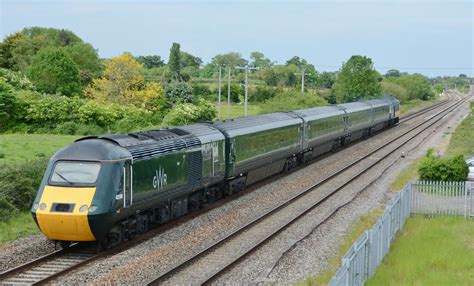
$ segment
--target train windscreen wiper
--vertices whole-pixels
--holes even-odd
[[[55,173],[56,174],[60,177],[66,182],[72,185],[74,184],[64,176],[58,172],[56,170]]]

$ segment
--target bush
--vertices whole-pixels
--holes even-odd
[[[175,105],[171,111],[165,116],[164,121],[166,125],[176,126],[185,125],[201,121],[210,121],[214,119],[217,114],[217,110],[215,106],[210,102],[205,100],[199,100],[196,105],[188,103],[182,103]]]
[[[169,83],[166,87],[165,92],[166,96],[168,99],[170,104],[172,105],[176,103],[190,103],[194,101],[193,95],[193,91],[191,86],[185,82],[174,81]]]
[[[28,113],[26,116],[27,123],[33,124],[38,127],[43,127],[48,129],[53,128],[59,123],[70,122],[74,122],[78,119],[79,109],[84,105],[85,101],[76,97],[71,98],[64,96],[49,96],[39,100],[30,102],[28,109]]]
[[[463,155],[459,155],[452,157],[443,158],[437,157],[433,155],[433,149],[429,149],[424,159],[421,161],[419,169],[420,179],[430,181],[462,181],[466,180],[469,171],[466,163],[464,159]]]
[[[27,211],[31,206],[40,184],[47,165],[47,159],[37,159],[39,160],[28,161],[21,163],[5,165],[0,169],[0,184],[3,188],[0,188],[0,217],[3,218],[15,211]]]
[[[274,97],[277,93],[278,89],[270,87],[262,86],[256,86],[256,88],[251,91],[251,95],[249,99],[249,102],[263,102]]]
[[[308,93],[302,94],[296,91],[290,91],[286,92],[280,92],[274,97],[264,102],[261,107],[261,113],[268,113],[308,108],[327,105],[326,101],[317,95],[312,94]]]
[[[14,89],[19,90],[34,90],[35,88],[31,81],[23,74],[20,72],[18,72],[3,68],[0,68],[0,79],[2,79],[13,87]]]

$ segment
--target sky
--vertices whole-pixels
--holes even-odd
[[[58,0],[52,1],[30,0],[0,0],[0,38],[27,27],[34,26],[61,28],[71,30],[85,41],[91,43],[98,51],[100,56],[106,58],[129,52],[136,56],[158,54],[167,61],[172,42],[181,43],[181,49],[202,58],[205,63],[210,61],[214,55],[234,51],[248,59],[252,51],[261,51],[269,58],[281,64],[296,54],[314,64],[318,71],[331,71],[339,69],[342,63],[355,54],[371,57],[377,70],[382,73],[392,68],[411,73],[418,72],[429,76],[466,74],[474,77],[473,61],[474,57],[474,6],[473,1],[337,1],[201,1],[197,0],[179,1],[126,1]]]

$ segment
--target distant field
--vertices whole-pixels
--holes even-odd
[[[80,136],[60,135],[38,134],[0,134],[0,164],[5,163],[12,163],[52,156],[54,152],[71,143]]]
[[[369,286],[376,285],[474,285],[474,220],[470,219],[451,217],[444,217],[428,218],[417,216],[408,219],[405,226],[397,236],[388,255],[384,259],[382,263],[377,270],[373,278],[365,284]]]

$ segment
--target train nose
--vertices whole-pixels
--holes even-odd
[[[88,216],[88,211],[95,193],[96,188],[74,187],[68,187],[46,186],[36,207],[36,219],[41,230],[49,240],[78,241],[92,241],[96,240],[89,225]]]

